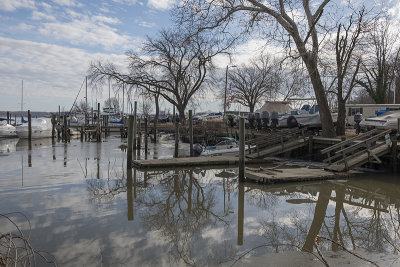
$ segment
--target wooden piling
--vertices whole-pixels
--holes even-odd
[[[11,118],[10,117],[10,113],[11,112],[7,111],[7,124],[10,124]]]
[[[52,137],[54,140],[55,136],[55,132],[56,118],[54,114],[53,113],[51,117],[52,129]]]
[[[58,111],[58,118],[57,119],[58,123],[61,123],[61,111],[60,106],[59,104]]]
[[[308,152],[310,156],[313,154],[313,135],[310,135],[309,138],[308,148]]]
[[[14,117],[14,126],[17,126],[16,114]]]
[[[245,122],[243,117],[240,117],[239,122],[239,182],[244,182],[245,178]]]
[[[133,145],[133,130],[134,120],[134,116],[130,115],[129,117],[128,124],[128,138],[127,157],[127,168],[130,169],[132,168],[132,163]]]
[[[101,131],[100,118],[100,103],[98,103],[97,118],[97,141],[100,142],[101,140],[101,133],[102,135]]]
[[[133,141],[132,139],[133,143],[133,150],[135,157],[134,155],[134,159],[136,159],[136,143],[137,127],[137,101],[135,101],[134,104],[134,117],[133,122],[134,120],[133,125],[133,136],[132,134]]]
[[[32,137],[32,130],[31,117],[31,113],[29,109],[28,111],[28,140],[31,141]]]
[[[189,134],[190,150],[190,157],[193,157],[194,156],[193,145],[193,123],[192,110],[189,110]]]
[[[147,117],[145,117],[144,121],[145,127],[144,125],[145,131],[145,136],[144,134],[145,141],[144,139],[145,145],[145,159],[147,159],[148,151],[148,122]]]
[[[392,171],[395,173],[397,173],[398,155],[398,146],[397,139],[393,139],[395,140],[392,140]]]
[[[178,120],[175,120],[175,141],[174,154],[174,158],[177,158],[179,155],[179,124]]]
[[[67,134],[68,130],[66,129],[68,128],[67,121],[67,117],[64,111],[63,121],[64,119],[63,128],[63,141],[66,142],[67,142],[68,139]]]

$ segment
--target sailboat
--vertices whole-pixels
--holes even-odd
[[[16,129],[17,128],[12,125],[7,123],[7,121],[1,121],[0,124],[0,138],[3,137],[15,137],[17,136]]]

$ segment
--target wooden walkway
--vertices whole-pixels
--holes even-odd
[[[246,155],[247,158],[252,159],[262,158],[266,157],[275,156],[298,148],[303,147],[308,145],[308,138],[296,138],[296,139],[276,144],[258,151],[251,154]]]
[[[324,161],[331,164],[324,169],[331,171],[341,172],[346,171],[369,162],[381,163],[380,157],[391,152],[390,129],[379,133],[377,130],[373,130],[362,135],[349,139],[325,149],[321,150],[321,154],[326,154],[329,156]],[[383,137],[386,141],[380,141]]]
[[[172,169],[178,167],[190,167],[213,166],[238,166],[239,162],[239,157],[231,156],[209,156],[205,157],[192,157],[178,158],[160,159],[138,160],[133,160],[133,167],[140,169],[157,169],[155,168]],[[262,161],[252,161],[246,160],[246,164],[260,164]]]
[[[291,182],[314,181],[332,179],[340,177],[347,177],[347,174],[342,174],[330,172],[325,170],[321,168],[312,168],[302,167],[300,168],[271,169],[266,169],[262,168],[258,169],[246,168],[245,175],[246,179],[262,183],[278,183]]]

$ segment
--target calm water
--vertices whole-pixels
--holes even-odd
[[[386,174],[358,175],[348,180],[270,185],[263,186],[251,183],[237,185],[237,169],[202,169],[140,172],[135,170],[126,172],[126,153],[118,147],[125,142],[116,137],[111,137],[100,143],[92,143],[73,140],[67,145],[49,140],[34,140],[31,147],[24,140],[0,140],[0,213],[21,212],[28,217],[31,225],[31,244],[35,249],[50,252],[61,266],[183,266],[187,265],[206,266],[224,265],[229,266],[323,266],[314,255],[301,250],[312,251],[315,255],[314,240],[317,235],[333,239],[346,248],[383,266],[399,266],[398,253],[400,247],[399,232],[400,179]],[[329,263],[338,266],[345,264],[365,267],[366,263],[341,250],[339,246],[327,241],[321,241],[319,247]],[[173,142],[150,146],[150,158],[156,157],[161,158],[172,157]],[[27,233],[29,229],[26,219],[19,215],[11,215],[12,219]],[[13,230],[13,226],[2,219],[0,223],[0,232],[5,233]],[[182,145],[181,152],[186,154],[187,146]]]

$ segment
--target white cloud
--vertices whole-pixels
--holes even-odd
[[[133,49],[141,42],[139,38],[134,38],[128,35],[119,34],[117,29],[105,24],[113,24],[119,23],[119,19],[103,16],[95,16],[91,17],[69,10],[68,13],[71,17],[71,21],[67,22],[58,22],[60,21],[43,23],[39,28],[39,32],[44,35],[50,36],[58,40],[65,40],[75,45],[101,46],[107,50],[116,49],[122,50]]]
[[[119,24],[120,22],[120,20],[116,18],[109,17],[103,16],[95,16],[94,15],[93,20],[100,22],[102,22],[110,24]]]
[[[135,5],[137,1],[138,0],[112,0],[113,2],[121,4],[131,5]]]
[[[35,2],[32,0],[1,0],[0,3],[0,10],[9,11],[14,11],[19,8],[26,8],[31,9],[35,8]]]
[[[43,20],[54,21],[57,19],[52,15],[48,14],[35,10],[32,13],[31,19],[32,18],[34,20]]]
[[[174,0],[148,0],[148,6],[157,9],[166,10],[171,9],[174,5],[176,1]]]
[[[19,25],[15,27],[11,27],[12,30],[22,31],[26,31],[31,30],[35,27],[32,25],[31,25],[24,23],[20,23]]]
[[[138,24],[141,26],[147,28],[151,28],[156,26],[157,25],[153,22],[149,22],[143,21]]]
[[[74,0],[51,0],[55,3],[62,6],[79,7],[83,6],[82,4]]]
[[[69,101],[77,94],[76,89],[82,82],[87,71],[90,61],[99,60],[112,62],[117,65],[121,69],[125,67],[126,60],[126,56],[113,54],[108,55],[99,53],[89,53],[81,49],[71,48],[55,45],[22,40],[16,40],[8,38],[0,37],[0,93],[2,96],[2,101],[14,96],[19,95],[21,80],[23,80],[27,88],[24,94],[28,99],[37,99],[48,104],[48,106],[32,107],[30,109],[39,110],[55,110],[57,106],[62,103],[62,99]]]

